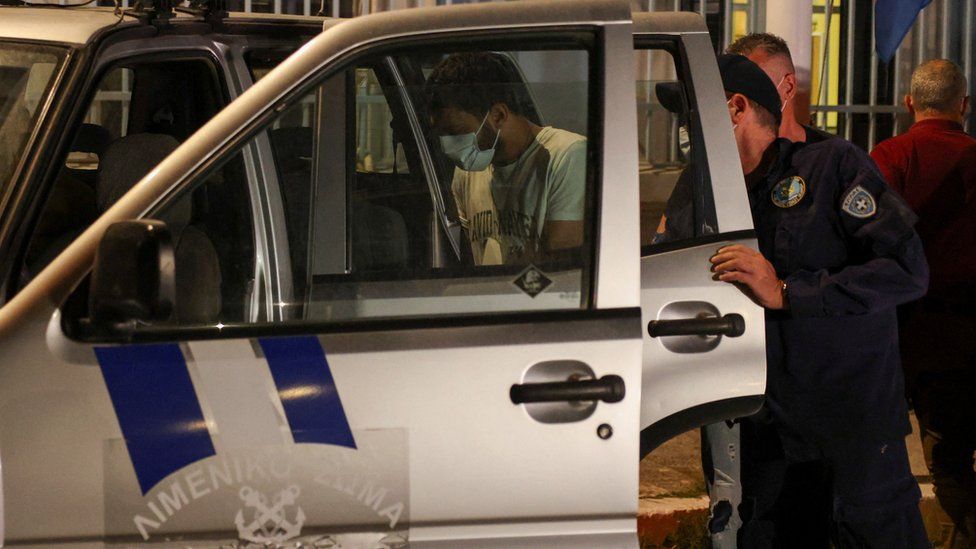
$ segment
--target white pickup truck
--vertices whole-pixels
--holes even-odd
[[[677,432],[757,410],[765,388],[764,313],[733,286],[713,280],[707,259],[724,243],[755,244],[752,220],[711,42],[702,19],[689,13],[633,14],[625,0],[510,2],[404,10],[342,21],[215,13],[121,16],[98,8],[0,7],[0,457],[3,542],[15,545],[91,546],[146,543],[205,546],[637,548],[638,458]],[[528,120],[585,137],[585,161],[575,167],[585,200],[580,246],[490,267],[472,263],[452,192],[453,165],[442,152],[427,109],[428,76],[441,60],[457,52],[494,52],[518,74]],[[689,234],[653,238],[668,201],[692,206]],[[691,148],[678,146],[685,131]]]

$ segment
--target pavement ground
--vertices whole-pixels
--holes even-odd
[[[706,532],[708,504],[700,461],[700,441],[698,429],[684,433],[665,443],[640,462],[640,500],[638,520],[638,530],[642,549],[663,548],[705,548],[709,546]],[[952,533],[952,524],[935,499],[928,471],[925,467],[916,419],[912,416],[913,432],[907,438],[912,467],[924,495],[920,504],[927,530],[935,548],[944,547]]]

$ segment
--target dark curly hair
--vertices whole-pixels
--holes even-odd
[[[426,80],[424,91],[428,111],[432,113],[448,107],[455,107],[479,117],[484,116],[494,104],[503,103],[516,114],[525,115],[530,99],[527,90],[514,62],[509,57],[499,53],[483,52],[454,53],[440,61]]]

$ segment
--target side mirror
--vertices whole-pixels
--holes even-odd
[[[92,324],[96,326],[111,326],[131,322],[155,322],[169,320],[173,314],[176,294],[174,248],[171,235],[164,222],[156,220],[133,220],[114,223],[107,228],[99,244],[94,261],[89,296],[89,313]]]

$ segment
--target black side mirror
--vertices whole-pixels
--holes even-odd
[[[91,323],[96,326],[111,326],[132,322],[155,322],[169,320],[173,314],[175,299],[175,271],[174,248],[171,235],[164,222],[156,220],[134,220],[114,223],[106,229],[96,252],[89,295],[89,311]]]

